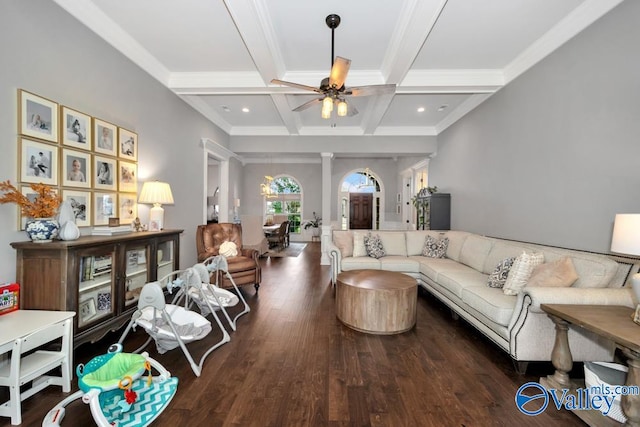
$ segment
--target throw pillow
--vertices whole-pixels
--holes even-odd
[[[367,234],[359,231],[354,231],[353,234],[353,254],[352,252],[353,257],[362,257],[367,256],[366,249],[364,243],[364,238]]]
[[[370,232],[369,235],[364,237],[364,242],[368,257],[369,256],[377,259],[386,255],[382,242],[379,235],[372,236]]]
[[[572,261],[570,257],[566,256],[552,262],[541,264],[535,267],[529,280],[526,286],[537,287],[569,287],[578,279],[578,275],[575,269]]]
[[[496,267],[493,271],[489,276],[487,284],[489,287],[496,288],[503,288],[508,276],[510,270],[515,260],[515,257],[510,257],[502,260],[498,263]]]
[[[429,235],[425,238],[425,242],[423,248],[422,255],[433,258],[444,258],[446,253],[449,241],[448,237],[437,239]]]
[[[353,245],[353,237],[351,231],[341,231],[333,233],[333,242],[339,249],[342,257],[352,257],[354,248]]]
[[[524,252],[516,258],[510,270],[506,281],[503,287],[504,294],[509,295],[517,295],[526,285],[531,275],[534,268],[538,265],[544,262],[544,253],[528,253]]]
[[[220,246],[219,250],[219,254],[225,257],[226,258],[233,257],[237,255],[238,251],[235,243],[230,241],[224,241]]]

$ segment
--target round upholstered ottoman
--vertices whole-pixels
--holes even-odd
[[[393,334],[405,332],[414,327],[416,323],[417,287],[416,279],[402,273],[382,270],[367,270],[344,271],[337,276],[336,289],[336,310],[338,319],[351,328],[362,332],[376,334]]]

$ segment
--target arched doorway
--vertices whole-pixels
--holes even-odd
[[[339,198],[339,212],[338,216],[341,220],[341,229],[379,229],[384,210],[384,189],[377,175],[367,168],[350,171],[343,179],[340,185]]]

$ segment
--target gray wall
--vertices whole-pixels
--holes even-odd
[[[87,114],[113,123],[137,132],[139,140],[138,174],[140,187],[145,179],[158,179],[172,184],[175,206],[165,206],[165,221],[167,228],[181,228],[185,230],[181,239],[181,265],[185,266],[195,263],[195,227],[202,222],[205,175],[202,149],[199,144],[202,137],[207,137],[228,147],[228,136],[151,77],[49,0],[4,0],[0,4],[0,56],[4,59],[0,71],[0,145],[3,154],[0,158],[0,180],[17,181],[17,89],[21,88]],[[17,230],[17,207],[0,204],[0,282],[15,280],[15,251],[9,246],[10,242],[27,240],[26,233]],[[141,204],[140,216],[143,223],[149,207]]]
[[[640,2],[627,0],[448,129],[438,137],[438,154],[430,163],[430,182],[438,183],[439,191],[452,193],[452,227],[488,235],[608,253],[615,213],[640,213],[640,142],[640,57],[637,53],[640,36]]]

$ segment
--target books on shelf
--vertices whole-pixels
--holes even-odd
[[[93,227],[91,235],[111,235],[125,233],[132,232],[132,229],[130,225],[123,225],[119,226],[111,227],[107,226],[103,226]]]

